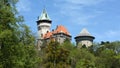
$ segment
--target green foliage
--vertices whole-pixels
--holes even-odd
[[[97,51],[93,53],[96,55],[97,58],[96,61],[96,67],[99,68],[119,68],[119,64],[120,66],[119,61],[116,57],[119,57],[119,54],[120,42],[116,41],[117,42],[108,42],[110,43],[106,42],[105,44],[105,42],[100,45],[100,47],[96,50]]]
[[[71,41],[67,39],[64,41],[65,42],[60,45],[61,46],[66,49],[70,51],[74,49],[75,45],[74,45],[70,42]]]
[[[34,65],[36,65],[38,61],[40,61],[39,57],[36,55],[36,51],[34,47],[35,46],[27,46],[20,44],[18,45],[9,46],[9,45],[4,47],[4,49],[1,49],[2,55],[0,61],[1,61],[3,65],[2,64],[3,68],[32,68],[36,66]]]
[[[73,68],[119,68],[120,66],[120,43],[119,41],[102,43],[103,44],[93,44],[92,46],[85,48],[87,47],[76,48],[76,46],[72,44],[71,43],[71,42],[67,40],[62,44],[57,43],[59,42],[52,42],[48,44],[50,45],[46,45],[48,46],[43,50],[45,51],[43,57],[44,55],[43,61],[42,61],[44,66],[42,67],[49,68],[70,68],[68,67]]]
[[[69,62],[68,61],[69,51],[66,49],[60,46],[61,45],[57,42],[50,42],[48,46],[47,44],[46,50],[45,48],[46,52],[45,56],[44,61],[45,59],[44,64],[45,68],[69,68],[69,63],[68,65]]]
[[[76,65],[76,68],[96,68],[95,65],[95,63],[91,61],[84,59],[82,59],[78,61]]]
[[[0,68],[35,68],[40,61],[40,59],[37,54],[37,51],[34,46],[35,44],[35,39],[28,27],[22,23],[20,22],[23,22],[23,17],[18,15],[17,13],[18,13],[16,9],[15,5],[17,2],[17,0],[0,0]]]
[[[75,49],[72,51],[71,52],[71,56],[70,56],[72,60],[72,64],[71,62],[73,68],[86,68],[87,67],[88,68],[96,66],[95,65],[94,61],[95,63],[95,59],[94,55],[89,52],[86,48],[81,48],[83,49]]]
[[[114,57],[114,62],[113,65],[114,63],[114,68],[119,68],[120,66],[120,54],[119,54],[115,56]]]
[[[100,54],[100,55],[96,61],[97,61],[96,64],[96,66],[100,66],[102,65],[102,68],[110,68],[114,66],[112,66],[114,62],[114,58],[113,57],[115,56],[115,52],[112,50],[106,49],[108,50],[103,50]],[[97,67],[99,68],[101,67]],[[103,65],[104,65],[104,66],[103,67]]]
[[[18,32],[19,38],[18,36],[19,42],[22,42],[22,44],[27,45],[34,45],[35,43],[35,38],[32,33],[29,29],[30,28],[25,25],[25,24],[21,24],[19,28],[20,31]]]

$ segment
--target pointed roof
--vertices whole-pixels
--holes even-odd
[[[44,35],[43,36],[44,40],[45,39],[52,37],[53,34],[65,33],[63,34],[70,36],[70,34],[64,26],[60,25],[58,26],[57,27],[54,31],[50,32],[48,32]]]
[[[64,26],[60,25],[58,26],[57,26],[56,30],[54,32],[55,34],[59,33],[63,33],[67,35],[71,35],[70,34],[66,28]]]
[[[77,39],[82,39],[83,41],[83,37],[85,39],[89,39],[87,38],[91,39],[95,39],[95,37],[90,34],[86,28],[85,28],[81,30],[80,34],[79,34],[74,38]]]
[[[39,16],[38,20],[51,20],[46,11],[45,8],[44,8],[42,12],[41,16]]]
[[[82,28],[82,30],[78,36],[91,36],[91,35],[85,27],[83,30]]]

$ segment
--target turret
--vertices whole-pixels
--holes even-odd
[[[83,28],[79,35],[75,37],[77,47],[81,47],[84,45],[87,47],[91,46],[93,44],[93,40],[96,38],[90,34],[87,30],[87,29],[84,28],[84,30]],[[80,46],[81,44],[82,46]]]

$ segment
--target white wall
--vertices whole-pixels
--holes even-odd
[[[88,40],[84,40],[78,43],[79,44],[86,45],[86,47],[88,47],[92,45],[92,42]]]
[[[38,30],[38,37],[41,38],[42,38],[41,35],[42,33],[43,35],[47,33],[48,30],[50,32],[51,23],[43,22],[45,23],[41,23],[37,26],[40,27],[40,30]]]

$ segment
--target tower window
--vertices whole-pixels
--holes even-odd
[[[38,26],[38,30],[41,30],[40,26]]]
[[[43,34],[41,34],[41,37],[43,37]]]

